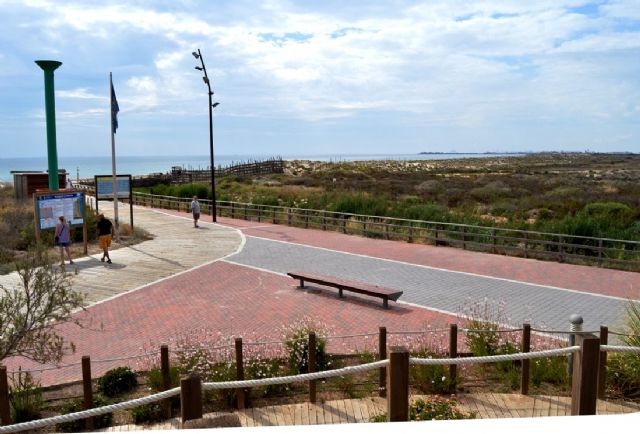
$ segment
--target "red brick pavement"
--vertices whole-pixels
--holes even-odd
[[[203,334],[200,330],[218,331],[229,337],[238,336],[247,341],[266,341],[282,339],[282,327],[306,316],[320,320],[328,326],[332,335],[376,333],[379,326],[386,326],[390,331],[415,330],[444,327],[455,318],[421,308],[391,303],[393,309],[383,310],[378,299],[368,300],[351,296],[339,300],[334,290],[309,291],[296,289],[291,278],[224,262],[218,262],[165,280],[91,307],[76,317],[90,325],[84,329],[68,323],[60,328],[61,333],[77,346],[76,355],[66,356],[61,365],[79,362],[82,355],[90,355],[93,360],[140,355],[143,347],[151,348],[159,353],[159,347],[177,336],[189,335],[194,338]],[[39,378],[43,385],[65,383],[82,379],[80,365],[51,371],[43,372]],[[95,377],[114,367],[122,366],[127,363],[117,362],[93,364],[92,372]],[[14,359],[7,363],[9,371],[17,369],[19,362]],[[36,364],[22,360],[23,369],[38,368]]]
[[[640,299],[640,273],[584,266],[482,253],[447,247],[437,247],[430,245],[413,244],[399,241],[389,241],[342,234],[337,232],[298,228],[261,222],[224,218],[218,218],[218,223],[239,229],[247,235],[301,244],[374,257],[449,270],[483,275],[604,295],[635,299]],[[184,217],[185,213],[166,211]]]
[[[198,336],[203,329],[222,333],[227,336],[240,336],[249,341],[282,339],[281,328],[304,316],[320,319],[337,335],[367,333],[375,333],[380,325],[392,330],[412,330],[443,327],[457,318],[422,308],[392,303],[393,309],[382,310],[379,300],[364,300],[353,296],[340,300],[333,290],[308,292],[295,289],[295,283],[290,278],[224,262],[217,262],[170,278],[91,307],[76,316],[88,324],[84,329],[68,323],[60,327],[62,334],[77,345],[77,354],[65,357],[61,365],[79,362],[81,355],[90,355],[93,360],[141,355],[143,346],[158,351],[159,346],[181,335]],[[370,239],[336,233],[220,218],[220,224],[237,228],[250,235],[429,266],[617,296],[639,298],[640,273],[633,273],[476,253],[455,249]],[[77,366],[43,372],[40,378],[43,385],[64,383],[81,379],[81,367]],[[127,362],[95,363],[91,369],[95,377],[111,369]],[[14,359],[6,361],[10,372],[20,364],[25,369],[38,368],[35,363]],[[171,212],[189,218],[189,214]]]

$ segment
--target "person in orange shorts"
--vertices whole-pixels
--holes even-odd
[[[100,248],[102,248],[103,252],[103,257],[101,258],[101,262],[107,261],[110,265],[112,262],[109,256],[109,252],[108,250],[111,244],[112,238],[114,234],[114,230],[113,225],[109,219],[105,218],[103,214],[99,214],[97,223],[98,239]]]

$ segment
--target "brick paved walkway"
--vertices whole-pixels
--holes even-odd
[[[227,337],[241,336],[247,341],[281,339],[281,327],[307,315],[322,320],[330,327],[332,334],[375,333],[380,325],[392,330],[414,330],[428,327],[438,328],[456,320],[453,316],[411,304],[394,304],[391,310],[381,309],[379,300],[371,301],[353,296],[340,300],[335,295],[335,290],[307,291],[296,290],[293,280],[281,274],[285,269],[281,260],[296,261],[297,268],[304,266],[320,267],[320,271],[358,272],[350,276],[394,286],[401,279],[407,302],[431,304],[462,296],[460,290],[476,288],[478,281],[499,295],[503,292],[544,298],[546,305],[532,305],[529,316],[535,324],[536,316],[552,308],[558,309],[556,316],[566,319],[573,310],[563,309],[563,303],[573,304],[579,298],[589,300],[585,308],[608,311],[610,303],[620,303],[610,296],[640,298],[640,274],[482,254],[452,249],[362,238],[333,233],[224,219],[217,226],[202,220],[203,231],[192,229],[188,214],[173,212],[153,212],[136,207],[136,215],[151,214],[147,224],[156,237],[155,244],[142,243],[116,255],[140,254],[140,261],[124,262],[130,270],[153,270],[145,274],[147,282],[132,281],[121,295],[92,306],[76,316],[91,327],[61,326],[60,331],[77,346],[77,354],[65,357],[62,363],[75,365],[43,372],[40,378],[43,384],[62,383],[82,378],[79,363],[81,355],[90,355],[94,363],[92,370],[95,377],[114,367],[133,363],[137,361],[95,361],[143,354],[142,348],[151,348],[156,355],[162,342],[175,347],[175,336],[196,338],[208,331],[219,332]],[[420,298],[425,282],[437,281],[447,289],[436,298]],[[240,229],[247,238],[241,253],[228,259],[209,263],[209,250],[215,250],[217,259],[232,253],[244,242],[230,228]],[[170,261],[183,264],[181,256],[200,259],[188,271],[184,265],[178,275],[157,280],[178,271],[168,268]],[[21,364],[26,369],[38,367],[26,361],[14,360],[8,362],[9,371]],[[77,281],[95,278],[81,265]],[[433,267],[497,277],[501,279],[447,272]],[[170,236],[163,248],[159,245],[174,228],[183,236]],[[456,303],[454,299],[441,308],[451,312]],[[119,270],[105,268],[105,276],[120,274]],[[568,288],[578,292],[563,291],[539,285]],[[594,310],[580,312],[589,320]],[[483,297],[488,294],[471,291],[472,296]],[[169,254],[179,255],[169,261]],[[531,269],[531,279],[524,278]]]

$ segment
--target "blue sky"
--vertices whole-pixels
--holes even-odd
[[[191,52],[200,47],[220,105],[213,110],[216,154],[266,155],[449,152],[486,152],[562,150],[640,152],[640,0],[582,1],[574,0],[392,1],[261,1],[227,0],[96,1],[0,0],[0,158],[46,156],[43,74],[33,60],[58,60],[64,63],[55,73],[58,155],[63,156],[110,155],[108,72],[112,72],[120,110],[116,142],[119,155],[208,155],[207,91]]]

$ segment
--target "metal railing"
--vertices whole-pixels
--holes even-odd
[[[572,235],[455,223],[438,222],[334,212],[323,210],[264,205],[227,201],[217,201],[218,216],[338,232],[388,240],[398,240],[459,248],[490,253],[563,262],[584,263],[621,269],[640,270],[640,241],[634,241]],[[191,199],[134,192],[134,203],[140,205],[188,211]],[[211,214],[211,202],[202,198],[202,211]]]

